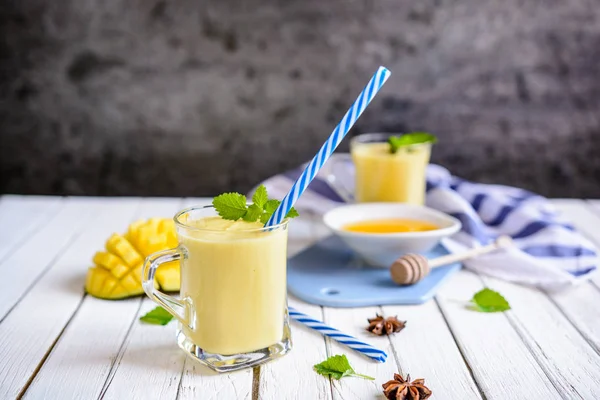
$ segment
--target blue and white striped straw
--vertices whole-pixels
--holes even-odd
[[[341,343],[374,360],[380,362],[385,362],[387,358],[387,354],[383,351],[378,349],[351,336],[343,333],[336,329],[326,325],[322,322],[302,313],[291,307],[288,307],[289,314],[294,320],[298,321],[328,337],[330,337]]]
[[[279,206],[264,226],[273,226],[281,223],[289,211],[314,178],[318,172],[331,155],[384,84],[391,74],[389,70],[384,67],[380,67],[352,105],[343,118],[294,184],[290,191],[284,198]]]

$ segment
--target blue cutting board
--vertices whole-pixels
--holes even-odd
[[[461,268],[460,262],[435,269],[423,280],[411,286],[399,286],[392,281],[387,268],[376,268],[366,265],[337,237],[331,236],[307,249],[288,260],[288,292],[307,302],[319,305],[334,307],[354,307],[399,304],[421,304],[433,297],[438,288],[455,272]],[[439,245],[431,251],[425,254],[429,259],[449,253],[443,246]]]

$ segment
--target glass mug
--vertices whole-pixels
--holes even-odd
[[[288,317],[286,277],[288,221],[268,228],[245,230],[210,230],[199,227],[198,221],[218,215],[212,206],[186,208],[174,216],[179,244],[177,248],[154,253],[145,260],[142,276],[143,289],[149,297],[164,308],[178,320],[177,337],[178,345],[190,356],[218,372],[228,372],[257,365],[286,354],[292,347]],[[157,290],[154,285],[154,274],[161,264],[180,259],[181,267],[181,283],[180,298],[172,297]]]
[[[398,134],[388,133],[369,133],[356,136],[350,141],[350,155],[337,155],[325,173],[327,180],[334,191],[346,202],[399,202],[420,205],[424,205],[426,188],[426,171],[429,163],[431,151],[431,143],[423,143],[401,147],[393,155],[389,149],[388,138]],[[343,185],[335,171],[337,162],[348,162],[350,158],[355,167],[354,186],[353,190]]]

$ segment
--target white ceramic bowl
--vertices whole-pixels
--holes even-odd
[[[370,265],[378,267],[390,267],[394,260],[405,253],[424,253],[435,247],[440,240],[457,232],[461,227],[460,221],[453,217],[428,207],[398,203],[359,203],[339,207],[327,212],[323,218],[324,223],[364,260]],[[435,230],[418,232],[385,233],[377,234],[352,232],[341,229],[348,224],[369,220],[384,219],[388,218],[400,218],[415,219],[430,222],[441,228]]]

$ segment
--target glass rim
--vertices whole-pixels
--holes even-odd
[[[380,143],[386,142],[389,137],[394,136],[402,135],[405,133],[397,132],[370,132],[366,133],[360,134],[351,138],[350,145],[357,144]],[[426,142],[422,143],[418,143],[402,146],[405,147],[432,146],[432,142]]]
[[[193,211],[197,210],[201,210],[214,209],[214,205],[207,205],[203,206],[198,205],[185,208],[176,213],[173,218],[175,225],[189,230],[205,232],[216,233],[223,233],[225,232],[230,233],[233,231],[228,231],[213,229],[200,228],[195,226],[189,225],[181,221],[180,222],[180,217]],[[279,228],[287,226],[289,222],[289,218],[285,218],[281,223],[274,225],[268,227],[264,226],[260,228],[256,228],[244,230],[234,231],[237,233],[247,233],[268,231]]]

